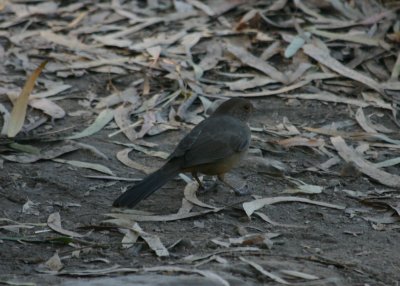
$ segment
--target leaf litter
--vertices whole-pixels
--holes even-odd
[[[13,164],[31,164],[36,167],[39,161],[49,164],[63,163],[102,172],[109,176],[84,176],[93,180],[125,180],[128,175],[121,176],[119,167],[89,162],[90,158],[76,158],[78,152],[89,151],[103,160],[116,157],[118,163],[148,174],[155,170],[146,161],[139,159],[136,152],[146,157],[155,157],[165,160],[170,149],[155,139],[178,130],[187,131],[206,117],[208,107],[222,98],[235,96],[265,98],[275,96],[297,114],[304,107],[315,104],[340,110],[347,107],[346,114],[354,124],[337,128],[327,127],[311,116],[305,123],[284,119],[279,122],[252,122],[259,157],[251,161],[259,176],[269,174],[283,178],[284,190],[313,198],[294,196],[263,196],[242,203],[243,209],[217,199],[206,201],[196,195],[197,185],[187,180],[180,209],[165,215],[122,212],[107,213],[111,219],[131,222],[124,234],[122,246],[134,246],[139,235],[161,256],[166,256],[166,250],[158,244],[165,238],[149,236],[148,222],[178,222],[183,220],[230,216],[230,212],[245,212],[249,217],[254,214],[275,227],[299,228],[303,225],[278,223],[265,214],[256,211],[271,204],[294,202],[318,205],[323,213],[328,208],[344,210],[344,204],[322,201],[330,199],[331,179],[325,182],[297,179],[298,170],[343,178],[344,170],[359,172],[363,180],[371,179],[373,183],[394,188],[389,194],[393,211],[399,210],[394,198],[400,181],[396,168],[399,163],[398,116],[400,86],[399,81],[398,25],[396,3],[329,1],[321,3],[301,1],[281,1],[254,4],[243,1],[204,2],[188,0],[173,2],[170,6],[162,1],[148,1],[144,4],[114,1],[95,7],[93,3],[74,2],[62,4],[38,1],[6,2],[1,7],[1,36],[12,45],[0,45],[1,93],[7,96],[0,104],[2,131],[0,154],[7,174],[14,176],[7,168]],[[297,152],[323,156],[320,162],[305,162],[297,171],[292,160],[281,154],[278,161],[265,162],[271,150],[281,150],[274,154]],[[217,274],[204,270],[155,267],[148,271],[195,273],[210,277],[224,285],[229,283]],[[25,215],[44,216],[43,203],[25,198],[19,209]],[[383,224],[394,225],[397,221],[388,213],[380,217],[365,216],[375,230],[384,230]],[[98,140],[106,131],[108,139],[102,140],[127,147],[112,154],[97,148]],[[64,229],[56,215],[52,215],[49,227],[63,235],[84,239],[78,233]],[[269,272],[251,259],[243,258],[245,262],[276,283],[287,283],[284,279]],[[117,273],[143,271],[118,267],[100,273]],[[92,82],[101,87],[93,89],[89,76],[105,76]],[[28,74],[24,88],[21,74],[14,74],[12,70]],[[231,234],[221,242],[239,239]],[[77,87],[71,79],[88,83]],[[342,112],[330,120],[341,120]],[[275,173],[270,171],[272,163],[276,167]],[[65,155],[76,159],[58,158]],[[143,222],[143,230],[136,222]],[[250,249],[245,255],[252,256]],[[54,267],[62,275],[63,271]]]

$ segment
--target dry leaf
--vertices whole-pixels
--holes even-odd
[[[20,131],[23,126],[25,120],[26,112],[30,94],[34,87],[36,80],[48,62],[46,61],[41,63],[39,67],[29,76],[25,84],[23,89],[14,105],[9,121],[7,129],[7,137],[13,137]]]
[[[345,209],[345,207],[343,206],[317,201],[312,200],[300,197],[291,196],[289,197],[274,197],[258,199],[248,202],[243,203],[243,208],[246,213],[249,217],[257,210],[262,208],[267,205],[270,205],[278,203],[291,202],[298,202],[316,205],[341,210]]]
[[[400,176],[396,175],[380,170],[372,163],[364,159],[352,148],[348,146],[345,142],[342,137],[338,136],[339,137],[332,137],[331,141],[341,157],[347,162],[353,163],[359,171],[363,173],[382,184],[387,186],[394,187],[400,187]]]
[[[52,271],[58,272],[59,271],[64,267],[58,254],[58,252],[56,252],[52,257],[45,262],[45,266],[51,270]]]
[[[71,237],[83,237],[84,235],[71,231],[63,229],[61,225],[61,218],[59,212],[56,212],[49,215],[47,222],[48,227],[57,232],[64,235]]]
[[[100,112],[100,113],[94,122],[88,127],[82,131],[73,135],[67,137],[66,139],[77,139],[85,137],[92,135],[96,133],[102,129],[113,119],[114,115],[114,111],[110,109],[106,109]]]

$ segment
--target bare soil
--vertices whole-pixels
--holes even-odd
[[[47,232],[33,234],[29,229],[14,233],[2,230],[0,271],[2,279],[35,282],[39,285],[51,285],[58,284],[73,285],[76,278],[42,274],[39,267],[57,251],[66,269],[104,268],[117,264],[123,267],[148,267],[162,265],[179,265],[187,267],[181,259],[191,254],[199,255],[213,252],[221,248],[209,241],[214,238],[239,237],[238,228],[244,228],[251,233],[272,232],[280,234],[271,249],[263,249],[255,254],[237,253],[222,255],[229,263],[225,265],[214,262],[205,263],[197,269],[216,271],[235,285],[245,285],[257,284],[261,281],[266,285],[273,285],[277,283],[260,276],[240,260],[239,255],[251,258],[267,269],[291,269],[315,275],[326,280],[326,285],[395,285],[399,280],[399,232],[398,228],[377,230],[363,216],[379,215],[380,209],[369,207],[346,194],[343,189],[372,193],[383,188],[362,176],[340,176],[301,172],[293,176],[306,182],[327,187],[321,194],[302,196],[322,201],[346,206],[346,210],[342,211],[297,203],[288,203],[271,206],[261,211],[282,224],[293,224],[304,228],[273,226],[256,217],[249,219],[236,201],[251,200],[251,196],[238,197],[223,187],[211,192],[200,195],[200,200],[218,206],[234,205],[219,213],[197,218],[168,222],[141,222],[141,226],[145,231],[158,235],[167,247],[181,240],[177,245],[170,249],[171,257],[162,259],[156,257],[143,242],[129,249],[121,249],[121,235],[115,228],[102,227],[101,222],[110,211],[112,202],[129,183],[90,179],[84,177],[95,172],[49,161],[41,161],[30,164],[5,163],[0,177],[2,217],[20,222],[43,223],[51,213],[60,212],[64,228],[82,233],[93,231],[86,237],[93,245],[80,245],[82,254],[77,258],[71,256],[76,247],[43,241],[60,236]],[[284,116],[299,125],[315,125],[342,119],[348,115],[347,107],[342,105],[332,106],[313,101],[307,101],[296,107],[288,106],[284,100],[272,97],[253,101],[256,111],[250,126],[259,127],[263,124],[281,122]],[[80,141],[94,146],[109,156],[109,160],[100,159],[86,151],[74,152],[62,158],[101,163],[107,166],[121,177],[141,178],[142,174],[121,165],[114,155],[121,147],[110,142],[105,131]],[[171,182],[139,205],[138,209],[160,214],[175,213],[181,205],[182,193],[185,183],[179,179]],[[288,184],[280,178],[252,171],[251,168],[239,167],[231,173],[246,180],[254,195],[265,197],[282,195],[282,191]],[[324,157],[304,148],[293,148],[275,153],[264,151],[264,156],[276,159],[288,164],[292,170],[303,169],[324,161]],[[171,131],[147,140],[161,143],[160,149],[171,152],[185,131]],[[22,206],[28,198],[38,204],[39,215],[26,215],[21,212]],[[150,166],[160,166],[162,161],[135,152],[131,158]],[[76,281],[86,286],[90,281],[106,285],[106,281],[120,281],[119,274],[113,274],[116,280],[100,278],[81,278]],[[198,285],[213,285],[208,279],[188,276],[195,280],[203,281]],[[10,237],[26,237],[38,241],[37,243],[10,239]],[[256,134],[268,140],[273,140],[271,136]],[[147,275],[149,281],[158,275]],[[76,124],[67,120],[65,126]]]

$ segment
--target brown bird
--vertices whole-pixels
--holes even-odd
[[[248,100],[239,98],[233,98],[222,103],[211,116],[204,120],[192,129],[180,142],[163,167],[146,177],[140,182],[119,196],[113,203],[113,207],[133,207],[142,200],[146,198],[161,187],[168,181],[177,175],[182,172],[190,172],[202,189],[203,187],[198,177],[198,173],[209,175],[217,175],[219,180],[231,188],[235,190],[231,185],[224,180],[224,174],[234,167],[248,150],[251,138],[251,133],[247,123],[253,110],[253,106]]]

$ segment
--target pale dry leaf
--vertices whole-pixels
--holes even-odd
[[[34,93],[30,95],[29,99],[34,99],[45,98],[56,95],[65,91],[71,88],[73,86],[66,84],[57,84],[52,86],[47,90],[42,92]]]
[[[225,92],[221,95],[223,95],[227,97],[260,97],[274,95],[281,95],[293,90],[298,89],[309,84],[311,81],[321,79],[327,79],[337,77],[336,75],[327,73],[314,73],[316,74],[306,76],[305,79],[302,80],[293,84],[274,90],[265,90],[258,92],[243,93],[235,92]]]
[[[65,117],[65,111],[58,105],[52,101],[48,99],[44,98],[40,98],[36,99],[33,99],[29,101],[29,105],[34,108],[37,109],[41,110],[46,114],[55,119],[59,119]]]
[[[195,0],[186,0],[186,2],[200,10],[201,10],[209,16],[211,17],[215,16],[215,14],[214,9],[213,9],[201,1]]]
[[[119,91],[105,97],[101,98],[95,108],[98,109],[108,108],[118,104],[120,103],[127,102],[131,103],[134,107],[131,108],[134,109],[140,105],[141,101],[140,97],[138,96],[136,88],[132,87],[128,87],[128,88],[124,90],[121,92]]]
[[[325,207],[341,210],[345,209],[345,207],[340,205],[333,204],[319,201],[312,200],[300,197],[292,196],[284,196],[282,197],[273,197],[257,199],[252,201],[243,203],[243,208],[246,213],[249,217],[257,210],[262,208],[267,205],[270,205],[278,203],[293,202],[297,202],[316,205],[320,206]]]
[[[392,139],[387,136],[383,134],[376,133],[356,132],[352,132],[338,131],[334,129],[328,128],[321,128],[303,127],[303,129],[304,129],[311,132],[321,134],[332,136],[340,136],[346,138],[350,138],[356,140],[363,140],[374,141],[379,140],[398,145],[400,145],[400,140],[398,140]],[[371,144],[371,145],[383,147],[387,145],[388,144],[372,143]],[[398,148],[396,147],[392,147],[396,149]]]
[[[197,198],[196,193],[199,187],[197,183],[192,181],[185,186],[184,193],[184,195],[185,199],[195,205],[205,208],[216,210],[220,209],[217,207],[212,206],[203,202],[202,202]]]
[[[271,219],[266,215],[264,213],[258,212],[254,212],[254,214],[258,215],[261,219],[270,224],[274,226],[282,227],[293,228],[307,228],[306,226],[296,225],[288,224],[284,224],[276,222]]]
[[[295,277],[295,278],[299,278],[307,280],[316,280],[320,279],[318,276],[302,272],[294,270],[285,270],[284,269],[280,270],[280,272],[288,276]]]
[[[38,216],[39,214],[39,208],[38,210],[39,203],[35,203],[28,199],[28,200],[22,207],[22,213],[25,214],[30,215],[34,215]]]
[[[366,175],[384,185],[391,187],[400,187],[400,176],[383,171],[379,169],[372,163],[368,161],[363,158],[352,148],[348,146],[342,137],[339,136],[335,137],[331,137],[331,141],[341,157],[347,162],[353,163],[360,172]]]
[[[165,160],[169,158],[170,154],[162,151],[155,151],[151,150],[148,148],[143,147],[137,144],[131,143],[125,143],[116,141],[112,141],[113,143],[131,148],[136,151],[141,152],[144,154],[155,157],[160,158]]]
[[[314,66],[308,63],[300,63],[294,71],[290,71],[286,72],[286,73],[289,78],[289,82],[291,83],[295,82],[304,75],[307,71],[313,67]]]
[[[269,64],[265,61],[261,60],[243,48],[236,46],[232,44],[226,44],[225,47],[227,51],[231,53],[240,60],[243,64],[248,65],[264,73],[271,78],[280,82],[284,83],[288,83],[288,79],[285,75]]]
[[[359,108],[357,111],[355,116],[356,120],[365,132],[372,133],[377,133],[377,132],[370,124],[370,123],[365,116],[362,108]]]
[[[113,213],[105,214],[108,216],[118,218],[128,218],[139,222],[152,221],[162,222],[179,220],[196,217],[203,216],[207,214],[220,212],[221,211],[226,208],[220,208],[218,209],[211,209],[202,211],[186,213],[181,213],[162,215],[147,215],[129,214]]]
[[[289,285],[292,284],[277,275],[270,272],[266,270],[260,265],[253,261],[251,261],[243,257],[239,257],[241,261],[242,261],[248,264],[254,268],[259,272],[264,275],[276,282],[282,284]]]
[[[31,163],[35,162],[39,160],[47,160],[56,158],[64,154],[72,152],[79,149],[79,147],[73,144],[67,144],[69,145],[64,145],[45,150],[41,150],[39,154],[29,154],[7,155],[3,155],[2,158],[7,159],[5,160],[21,163]]]
[[[45,265],[49,270],[57,272],[61,270],[64,267],[58,254],[58,252],[56,252],[52,257],[45,262]]]
[[[143,123],[140,130],[137,134],[137,138],[143,138],[150,130],[156,124],[157,120],[156,115],[154,111],[147,111],[147,112],[143,114]]]
[[[248,253],[260,252],[260,249],[256,247],[233,247],[231,248],[221,249],[205,254],[192,254],[187,256],[182,259],[182,261],[188,263],[192,263],[201,260],[207,259],[213,256],[226,253],[235,253],[239,252]]]
[[[329,92],[324,91],[319,93],[311,93],[283,94],[278,95],[279,97],[288,98],[294,98],[308,100],[316,100],[330,102],[348,104],[360,107],[364,107],[373,106],[377,107],[391,110],[392,108],[390,104],[382,101],[382,100],[378,102],[370,100],[363,100],[346,97],[337,95]]]
[[[2,115],[3,120],[3,124],[0,135],[6,135],[7,133],[8,126],[10,118],[10,114],[8,110],[6,109],[4,105],[0,103],[0,112]]]
[[[286,179],[290,181],[292,183],[296,185],[296,187],[294,188],[290,187],[285,190],[284,192],[292,194],[298,193],[309,194],[317,194],[322,193],[323,187],[316,185],[312,185],[305,183],[302,181],[298,179],[292,178],[287,177]]]
[[[378,168],[381,168],[393,166],[400,164],[400,157],[395,157],[397,158],[390,159],[377,163],[373,164]]]
[[[280,236],[282,234],[276,233],[250,233],[243,236],[235,238],[230,238],[228,239],[229,243],[229,245],[237,245],[248,246],[253,245],[258,246],[265,246],[271,249],[273,244],[272,239]]]
[[[182,204],[177,213],[178,215],[185,214],[186,214],[190,213],[193,208],[194,205],[190,202],[184,198],[182,200]]]
[[[61,223],[61,217],[59,212],[55,212],[55,213],[50,214],[47,220],[47,224],[49,228],[61,234],[71,237],[83,237],[84,235],[71,231],[62,228]]]
[[[134,44],[129,46],[129,50],[141,51],[157,46],[168,46],[173,44],[182,38],[184,39],[186,36],[187,32],[185,31],[179,31],[181,32],[170,34],[162,33],[158,33],[155,37],[145,38],[144,37],[143,42]]]
[[[115,176],[115,174],[107,167],[103,165],[95,163],[86,162],[74,160],[56,159],[52,159],[52,161],[53,161],[64,164],[68,164],[75,167],[84,168],[94,170],[99,172],[104,173],[111,176]]]
[[[84,50],[89,51],[93,49],[93,47],[85,44],[80,41],[76,38],[70,35],[63,35],[57,34],[49,30],[44,30],[40,31],[40,36],[46,40],[62,46],[64,46],[72,50]]]
[[[130,104],[126,105],[122,105],[116,108],[114,112],[114,119],[120,130],[130,141],[135,141],[139,136],[137,132],[135,131],[134,127],[136,127],[136,123],[132,124],[131,119],[131,115],[137,106]]]
[[[316,147],[320,147],[325,145],[325,143],[324,139],[320,138],[315,138],[317,139],[311,138],[307,138],[298,136],[282,140],[275,142],[282,146],[286,148],[297,146]]]
[[[364,75],[356,71],[345,66],[337,60],[332,57],[326,50],[319,47],[313,44],[305,44],[303,48],[304,53],[324,65],[338,73],[346,77],[366,85],[382,94],[383,93],[383,89],[382,85],[371,78]]]
[[[143,172],[146,174],[149,174],[155,171],[157,169],[149,167],[148,167],[130,159],[129,157],[129,153],[134,149],[132,148],[126,148],[116,153],[118,154],[116,154],[117,159],[125,165],[131,168],[142,171]]]
[[[272,79],[268,77],[258,76],[256,76],[250,79],[241,79],[237,81],[231,82],[226,82],[225,85],[231,90],[237,90],[244,91],[242,90],[250,89],[267,85],[272,83],[276,83],[277,81]]]
[[[131,229],[139,234],[139,235],[147,244],[156,254],[157,256],[162,257],[168,257],[169,253],[167,249],[162,243],[160,239],[157,235],[151,234],[144,231],[142,229],[137,223],[134,223],[131,227]]]
[[[277,11],[283,9],[286,5],[288,0],[277,0],[275,1],[269,6],[268,7],[266,10],[267,11]]]
[[[217,66],[219,62],[222,58],[222,48],[221,44],[217,41],[211,41],[207,46],[207,52],[204,57],[202,57],[198,65],[202,70],[203,71],[207,71],[213,69]]]
[[[306,43],[306,39],[305,39],[307,36],[307,40],[310,36],[309,32],[308,34],[304,33],[305,34],[300,36],[300,35],[293,37],[293,38],[290,43],[285,50],[284,55],[286,58],[290,58],[294,56],[299,49]]]
[[[93,123],[85,129],[80,132],[67,137],[64,139],[77,139],[85,137],[90,136],[98,132],[102,129],[113,119],[114,115],[114,111],[110,109],[106,109],[102,111],[101,111]]]
[[[336,33],[324,31],[319,30],[314,27],[311,27],[306,29],[308,31],[312,33],[313,34],[321,36],[327,38],[331,40],[338,40],[357,43],[368,46],[381,46],[390,49],[390,45],[386,43],[381,39],[377,38],[372,38],[365,34],[353,34],[347,33],[349,34]]]

